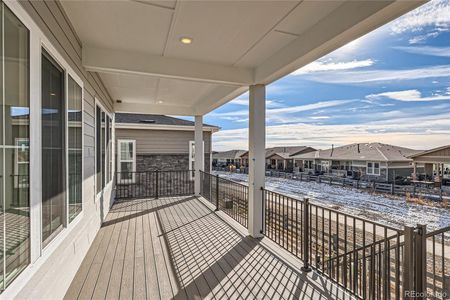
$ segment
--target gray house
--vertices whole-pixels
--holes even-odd
[[[212,166],[215,167],[227,167],[231,165],[235,166],[235,167],[239,168],[241,164],[241,155],[245,153],[247,151],[243,150],[228,150],[230,151],[215,152],[212,156]]]
[[[381,143],[356,143],[342,146],[293,156],[295,160],[304,160],[304,172],[311,173],[326,173],[341,176],[351,176],[369,180],[386,181],[390,181],[399,176],[410,176],[413,170],[412,160],[409,156],[422,151]]]
[[[194,169],[193,165],[195,160],[194,151],[194,122],[178,118],[163,115],[147,114],[115,113],[115,120],[117,150],[117,168],[118,172],[136,171],[161,170],[167,170]],[[211,154],[211,138],[213,133],[218,131],[218,127],[205,124],[203,128],[204,154],[205,170],[210,170]]]

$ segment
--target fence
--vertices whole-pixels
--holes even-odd
[[[401,245],[403,233],[397,229],[343,213],[339,211],[310,203],[308,199],[300,200],[268,190],[263,189],[264,213],[263,234],[288,251],[304,261],[304,269],[308,270],[311,266],[359,297],[364,298],[382,298],[386,295],[400,295],[400,274],[394,270],[400,270],[402,260],[398,259],[391,261],[391,257],[400,257]]]
[[[155,171],[135,172],[116,172],[116,198],[119,199],[142,198],[157,198],[161,196],[174,196],[189,195],[194,193],[193,175],[193,171],[187,170],[162,171],[156,170]]]
[[[216,209],[222,211],[245,227],[248,227],[248,187],[245,185],[207,173],[201,171],[200,175],[201,177],[201,185],[200,193],[203,197],[216,206]]]
[[[331,185],[351,187],[364,190],[368,192],[374,192],[381,193],[404,196],[409,196],[415,198],[420,198],[438,201],[444,201],[442,200],[450,201],[450,189],[424,187],[417,185],[399,185],[391,183],[373,182],[342,177],[326,175],[312,175],[301,173],[292,173],[270,170],[266,171],[266,176],[301,181],[323,183]],[[216,171],[230,171],[225,168],[215,168]]]

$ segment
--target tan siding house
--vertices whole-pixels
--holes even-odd
[[[194,151],[193,145],[194,137],[194,123],[187,120],[161,115],[116,113],[116,141],[118,149],[122,147],[129,149],[134,147],[132,159],[123,159],[119,150],[117,158],[118,159],[117,168],[119,172],[133,171],[166,170],[177,170],[193,168],[194,159],[193,155]],[[206,170],[211,170],[211,141],[212,133],[217,132],[218,128],[214,126],[205,125],[203,134],[205,155],[204,160]]]

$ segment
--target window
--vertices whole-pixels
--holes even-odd
[[[111,117],[104,111],[100,105],[97,105],[96,108],[96,173],[96,190],[97,194],[101,192],[110,181],[111,181],[112,177],[108,175],[109,171],[109,166],[113,163],[109,161],[112,160],[112,152],[110,153],[108,146],[111,140]]]
[[[30,262],[30,218],[29,183],[29,160],[30,147],[29,143],[30,119],[30,77],[29,68],[30,64],[29,51],[30,32],[24,25],[3,2],[0,2],[0,128],[0,212],[0,254],[0,290],[4,290],[14,279]]]
[[[119,150],[118,157],[118,179],[117,177],[119,183],[130,183],[135,181],[135,176],[134,172],[136,171],[136,157],[135,140],[118,140],[118,152]]]
[[[102,112],[100,107],[98,105],[96,108],[96,192],[99,193],[101,192],[103,187],[102,182],[101,167],[102,169],[101,150],[101,142],[102,138],[101,123]]]
[[[65,102],[64,71],[51,57],[45,50],[42,50],[42,87],[41,94],[42,108],[41,112],[42,128],[41,144],[42,151],[42,239],[44,246],[53,239],[59,230],[61,230],[64,224],[65,208],[65,148]]]
[[[367,174],[372,175],[380,175],[380,164],[377,162],[368,162],[367,165]]]
[[[71,76],[68,76],[68,155],[68,192],[69,214],[69,223],[82,211],[82,131],[82,89]]]

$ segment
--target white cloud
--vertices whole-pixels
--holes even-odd
[[[434,147],[441,146],[447,140],[450,133],[450,113],[428,116],[416,117],[393,117],[400,116],[401,112],[394,114],[386,121],[382,121],[363,124],[330,125],[297,123],[295,124],[267,126],[266,130],[267,142],[267,146],[298,145],[305,145],[314,146],[320,148],[328,148],[332,144],[341,145],[358,142],[381,142],[419,149],[428,149]],[[213,135],[213,148],[218,151],[234,149],[244,149],[248,148],[248,132],[246,127],[242,129],[224,130]]]
[[[395,49],[414,54],[416,54],[433,56],[446,57],[450,57],[450,47],[443,47],[423,46],[412,46],[408,47],[394,47],[394,50]]]
[[[400,70],[378,70],[356,71],[345,71],[328,73],[312,74],[306,75],[306,78],[315,81],[329,83],[355,83],[388,82],[404,80],[412,80],[429,78],[450,77],[450,65],[438,65],[440,66],[435,66],[412,69]]]
[[[395,91],[379,93],[377,94],[372,94],[365,97],[370,100],[385,98],[389,98],[395,100],[408,102],[427,101],[435,101],[450,100],[450,95],[447,93],[446,95],[436,94],[431,96],[423,97],[421,92],[415,88],[411,90]]]
[[[390,29],[394,34],[398,34],[409,31],[412,32],[417,32],[421,31],[426,27],[430,26],[438,32],[448,30],[450,23],[450,2],[447,0],[433,0],[410,12],[391,23]]]
[[[432,38],[439,36],[440,32],[438,31],[435,31],[424,34],[415,36],[414,36],[408,40],[408,43],[411,44],[416,44],[425,43],[427,39]]]
[[[277,100],[266,100],[266,107],[269,108],[275,108],[282,107],[284,106],[282,102]],[[229,103],[237,105],[245,106],[249,106],[249,102],[248,98],[239,98],[231,101]]]
[[[317,72],[331,71],[346,70],[367,67],[371,66],[376,62],[370,58],[365,60],[354,60],[346,62],[339,62],[325,61],[327,62],[320,61],[316,61],[309,64],[298,70],[294,71],[291,75],[299,75]]]
[[[320,109],[334,107],[347,104],[356,100],[332,100],[328,101],[323,101],[315,103],[295,106],[279,108],[270,108],[266,110],[266,119],[268,122],[279,123],[288,123],[297,122],[303,119],[301,118],[295,118],[292,114],[306,111],[310,111]],[[232,121],[238,122],[244,119],[246,120],[248,116],[248,109],[246,110],[242,110],[226,112],[222,112],[216,113],[214,112],[209,115],[214,117]]]
[[[330,119],[330,116],[310,116],[309,118],[314,120],[329,119]]]

